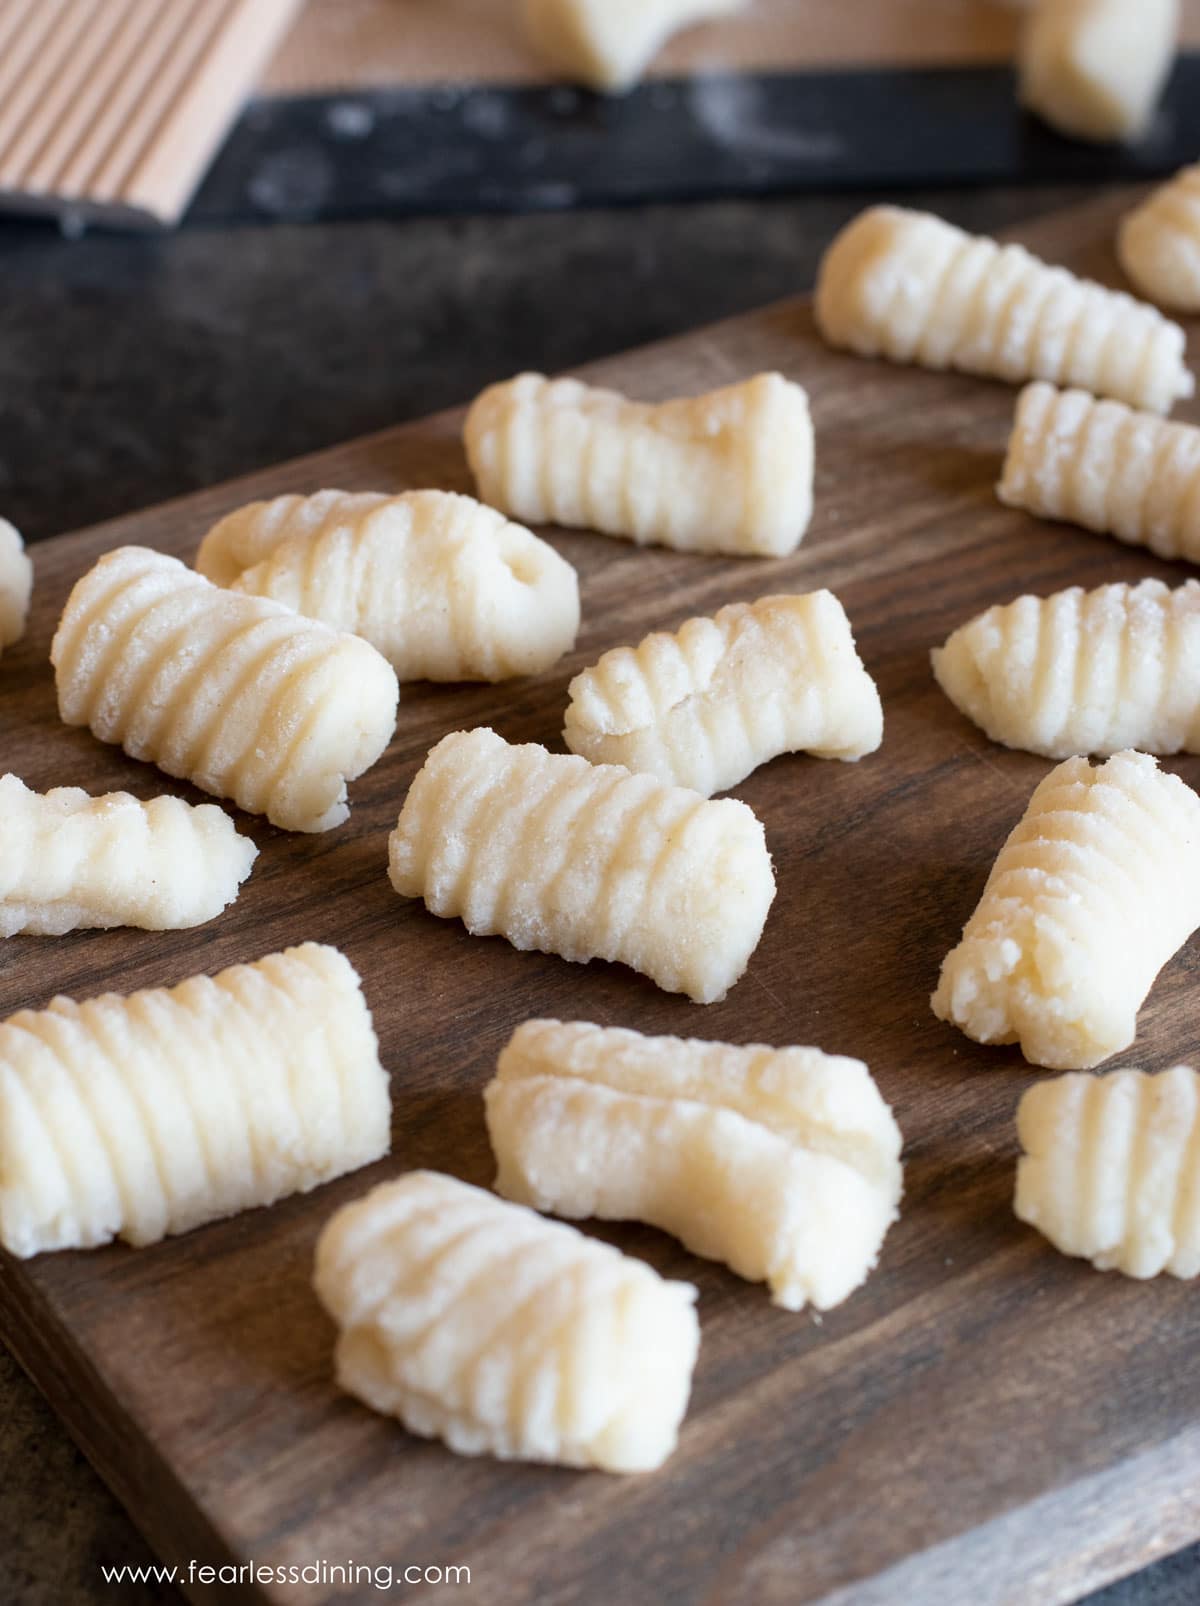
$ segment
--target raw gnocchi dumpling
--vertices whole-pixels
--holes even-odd
[[[1022,102],[1060,132],[1085,140],[1101,142],[1131,140],[1147,131],[1174,61],[1179,25],[1179,0],[1038,0],[1024,29],[1020,55],[1020,93]]]
[[[447,1176],[416,1171],[379,1187],[334,1215],[317,1242],[315,1280],[316,1293],[340,1329],[335,1356],[338,1385],[380,1413],[398,1417],[412,1433],[442,1440],[456,1452],[632,1473],[657,1469],[673,1451],[688,1399],[699,1339],[694,1286],[661,1279],[649,1266],[583,1234]]]
[[[149,930],[185,929],[213,920],[236,897],[258,854],[254,843],[238,833],[231,819],[216,805],[193,806],[175,797],[159,796],[145,803],[122,791],[94,798],[80,788],[60,787],[41,794],[29,789],[16,775],[6,773],[0,781],[0,937],[22,934],[59,935],[75,929],[131,926]]]
[[[393,665],[400,680],[496,681],[546,670],[574,645],[581,615],[576,571],[545,542],[470,497],[436,490],[390,495],[325,491],[309,497],[287,496],[248,505],[223,518],[204,538],[196,558],[196,570],[214,582],[243,594],[268,597],[314,619],[367,640]]]
[[[932,1005],[935,1014],[980,1043],[1019,1043],[1028,1062],[1054,1069],[1089,1069],[1134,1042],[1137,1014],[1160,969],[1200,925],[1200,797],[1175,776],[1159,770],[1154,757],[1122,751],[1094,769],[1084,757],[1070,758],[1051,772],[1034,791],[1024,817],[1005,842],[960,943],[945,959]]]
[[[390,883],[401,896],[421,898],[438,917],[460,917],[473,935],[502,935],[518,949],[554,953],[577,963],[599,958],[630,964],[667,991],[685,993],[699,1003],[718,1002],[743,973],[763,931],[776,886],[762,825],[746,804],[733,800],[708,801],[694,792],[613,766],[593,766],[581,757],[555,755],[535,744],[511,746],[488,728],[450,734],[431,751],[413,784],[389,842]]]
[[[1040,1231],[1062,1253],[1087,1259],[1098,1268],[1145,1280],[1164,1271],[1183,1279],[1200,1275],[1200,1078],[1191,1067],[1180,1065],[1154,1076],[1130,1069],[1099,1076],[1075,1074],[1040,1082],[1024,1094],[1016,1116],[1023,1153],[1018,1166],[1015,1206],[1017,1216]]]
[[[1156,190],[1148,200],[1125,217],[1118,235],[1118,254],[1125,272],[1141,293],[1158,303],[1186,314],[1200,314],[1200,164],[1183,169],[1172,181]]]
[[[0,517],[0,649],[15,644],[24,634],[33,585],[33,569],[20,534],[12,524]]]
[[[650,405],[575,381],[528,374],[487,389],[470,408],[463,431],[468,458],[483,500],[522,521],[592,529],[645,544],[657,544],[690,552],[785,556],[796,549],[809,525],[813,505],[814,438],[806,391],[773,372],[705,395]]]
[[[1187,368],[1185,331],[1148,305],[1040,261],[1022,246],[971,235],[933,215],[879,205],[861,214],[837,236],[822,262],[816,296],[816,321],[828,342],[863,355],[1018,382],[1039,378],[1115,397],[1148,411],[1168,413],[1176,401],[1194,394],[1195,380]]]
[[[673,32],[693,24],[743,10],[747,0],[523,0],[524,21],[530,40],[547,61],[569,76],[599,91],[622,92],[634,86],[653,57]]]
[[[73,587],[52,645],[60,715],[68,725],[86,725],[102,741],[117,743],[128,753],[289,830],[318,833],[347,819],[346,785],[377,761],[393,734],[398,698],[396,674],[376,650],[353,635],[339,634],[274,602],[220,590],[173,558],[144,548],[126,547],[107,554]]]
[[[308,944],[165,989],[105,995],[80,1003],[59,996],[43,1011],[24,1010],[0,1024],[0,1242],[15,1256],[102,1245],[117,1237],[137,1247],[322,1184],[384,1156],[390,1142],[390,1096],[369,1012],[354,968],[337,949]]]
[[[564,734],[567,747],[594,762],[620,764],[710,796],[734,786],[761,764],[782,753],[806,750],[819,756],[854,761],[880,747],[884,716],[877,688],[859,658],[847,614],[833,593],[821,591],[807,595],[766,597],[752,604],[729,604],[714,617],[689,619],[675,634],[653,633],[634,648],[614,648],[571,682]]]
[[[1080,390],[1061,392],[1043,382],[1026,387],[1020,397],[998,494],[1001,502],[1046,518],[1073,522],[1130,544],[1147,547],[1161,557],[1200,560],[1200,429],[1139,412],[1113,401],[1100,401]]]
[[[642,1221],[670,1232],[696,1253],[725,1263],[748,1280],[768,1282],[775,1304],[789,1310],[835,1307],[865,1280],[896,1215],[902,1186],[900,1131],[864,1064],[808,1048],[739,1047],[542,1019],[521,1026],[501,1054],[496,1077],[485,1092],[488,1130],[498,1165],[496,1189],[509,1199],[566,1217]]]
[[[1173,590],[1154,578],[1135,585],[1115,583],[1087,592],[1077,586],[1045,598],[1026,595],[1007,605],[992,607],[955,631],[932,655],[935,676],[950,700],[994,741],[1056,759],[1078,754],[1109,754],[1128,748],[1164,755],[1200,750],[1200,583],[1192,580]]]

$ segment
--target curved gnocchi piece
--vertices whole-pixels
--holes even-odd
[[[1187,368],[1185,332],[1150,306],[1044,263],[1020,246],[971,235],[932,215],[880,205],[864,212],[837,236],[822,262],[816,295],[817,322],[827,342],[869,356],[1017,382],[1035,378],[1076,386],[1158,413],[1168,413],[1176,401],[1193,395],[1196,382]]]
[[[354,967],[336,949],[308,944],[165,989],[105,995],[80,1003],[59,996],[43,1011],[24,1010],[0,1024],[0,1240],[14,1256],[106,1244],[116,1236],[137,1247],[322,1184],[380,1158],[390,1147],[390,1096],[370,1017]]]
[[[148,930],[177,930],[205,924],[235,900],[258,854],[254,843],[239,834],[230,818],[215,805],[192,806],[175,797],[161,796],[144,803],[122,791],[94,798],[79,788],[61,787],[39,795],[11,773],[0,778],[0,936],[9,937],[22,932],[56,936],[75,929],[132,926]]]
[[[1019,1043],[1028,1062],[1054,1069],[1088,1069],[1129,1046],[1135,1038],[1137,1014],[1160,969],[1200,925],[1200,796],[1146,755],[1122,751],[1094,770],[1085,758],[1071,758],[1051,772],[1034,791],[1025,814],[1004,845],[959,945],[946,957],[932,1002],[934,1013],[980,1043]]]
[[[998,494],[1001,502],[1042,517],[1076,523],[1096,533],[1110,534],[1127,544],[1145,546],[1161,557],[1200,560],[1200,429],[1141,413],[1113,401],[1100,401],[1079,390],[1061,392],[1046,383],[1030,385],[1021,393]]]
[[[1028,595],[985,611],[953,633],[932,655],[935,677],[950,700],[994,741],[1056,759],[1078,754],[1110,754],[1130,747],[1158,755],[1200,750],[1200,583],[1192,579],[1174,590],[1151,578],[1136,585],[1110,584],[1088,592],[1077,586],[1045,598]]]
[[[509,1199],[566,1217],[641,1221],[675,1234],[692,1252],[723,1262],[747,1280],[768,1282],[775,1304],[789,1310],[835,1307],[866,1279],[896,1213],[902,1186],[900,1131],[864,1064],[806,1048],[737,1047],[543,1019],[521,1025],[500,1056],[496,1077],[485,1091],[488,1130],[498,1164],[497,1191]]]
[[[854,761],[880,747],[883,733],[883,713],[878,691],[857,654],[850,624],[838,599],[826,590],[802,596],[774,596],[722,608],[715,617],[690,619],[675,634],[651,633],[635,648],[614,648],[571,682],[564,734],[567,746],[594,763],[615,763],[710,796],[735,785],[760,765],[782,753],[807,750],[819,756]]]
[[[195,561],[198,573],[241,594],[268,597],[335,629],[361,636],[386,657],[402,680],[493,681],[542,672],[573,647],[581,616],[576,571],[546,543],[471,497],[426,490],[394,496],[324,491],[310,497],[288,496],[244,506],[219,522],[204,538]]]
[[[1165,1271],[1182,1279],[1200,1275],[1200,1076],[1185,1064],[1155,1075],[1131,1069],[1100,1076],[1070,1075],[1038,1083],[1024,1094],[1017,1113],[1018,1135],[1025,1152],[1019,1160],[1014,1208],[1018,1217],[1040,1231],[1063,1254],[1089,1259],[1094,1266],[1144,1280]]]
[[[1200,314],[1200,164],[1183,169],[1172,181],[1158,189],[1123,220],[1118,237],[1118,254],[1124,271],[1142,294],[1158,303],[1187,314]]]
[[[797,548],[810,522],[813,502],[814,438],[806,391],[770,372],[706,395],[649,405],[572,380],[528,374],[486,390],[471,407],[464,426],[465,447],[482,500],[525,522],[593,529],[644,544],[657,544],[689,552],[784,556]]]
[[[523,15],[529,39],[548,62],[572,78],[596,90],[620,93],[633,88],[654,56],[676,30],[744,9],[747,0],[523,0]]]
[[[108,553],[73,587],[52,645],[60,716],[69,725],[86,725],[102,741],[120,744],[126,752],[289,830],[327,831],[347,819],[346,787],[381,756],[394,730],[399,687],[393,670],[369,644],[297,615],[276,602],[222,591],[169,556],[134,546]]]
[[[421,898],[438,917],[460,917],[473,935],[502,935],[517,949],[554,953],[577,963],[599,958],[627,963],[669,992],[683,992],[701,1004],[720,1000],[743,973],[762,933],[776,886],[762,826],[748,806],[733,800],[707,801],[695,793],[615,766],[593,766],[580,757],[553,755],[537,745],[510,746],[488,728],[450,734],[431,751],[413,784],[389,842],[390,883],[401,896]]]
[[[1174,62],[1179,28],[1179,0],[1043,0],[1038,0],[1023,31],[1019,65],[1021,101],[1053,127],[1068,136],[1099,142],[1133,140],[1147,131]]]
[[[33,569],[20,534],[12,524],[0,517],[0,649],[15,644],[24,634],[33,585]]]
[[[378,1188],[336,1213],[318,1240],[314,1283],[318,1296],[341,1330],[335,1355],[338,1385],[384,1415],[397,1416],[411,1433],[443,1440],[455,1452],[629,1472],[653,1470],[671,1455],[686,1407],[700,1338],[692,1285],[662,1280],[650,1267],[576,1231],[444,1175],[417,1171]]]

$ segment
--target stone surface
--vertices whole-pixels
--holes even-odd
[[[862,195],[525,217],[184,230],[173,236],[133,239],[97,233],[69,241],[43,225],[0,224],[0,510],[34,540],[102,519],[468,398],[485,383],[526,367],[554,370],[749,308],[811,284],[818,256],[834,230],[870,198]],[[0,1599],[16,1606],[143,1606],[180,1600],[167,1584],[104,1583],[101,1564],[153,1565],[149,1551],[6,1353],[0,1352]],[[912,196],[969,227],[991,229],[1081,197],[1078,190],[1026,189]],[[1088,1606],[1191,1606],[1200,1594],[1200,1560],[1188,1552],[1094,1597]]]

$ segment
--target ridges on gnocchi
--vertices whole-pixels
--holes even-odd
[[[530,373],[486,390],[471,407],[464,424],[464,443],[482,500],[524,522],[577,527],[690,552],[783,557],[796,549],[808,527],[813,507],[814,435],[806,391],[776,373],[767,373],[704,395],[650,405],[570,379],[552,380]]]
[[[519,1027],[500,1056],[496,1076],[485,1091],[487,1126],[498,1166],[496,1189],[509,1199],[566,1217],[642,1221],[672,1233],[694,1252],[723,1262],[747,1279],[768,1282],[775,1304],[789,1310],[835,1307],[867,1278],[896,1214],[901,1191],[901,1133],[864,1064],[808,1048],[737,1047],[543,1019]]]
[[[710,796],[735,785],[760,765],[782,753],[808,749],[819,756],[853,761],[878,748],[883,736],[883,712],[877,688],[859,658],[847,614],[833,593],[821,591],[804,596],[767,596],[752,604],[732,603],[710,618],[691,618],[675,634],[651,633],[635,648],[614,648],[571,682],[564,734],[567,747],[594,762],[620,764]]]
[[[471,498],[438,490],[389,495],[324,491],[309,497],[287,496],[248,505],[226,516],[205,536],[196,558],[197,571],[241,594],[268,597],[337,630],[360,635],[388,659],[400,680],[493,681],[542,672],[573,647],[580,620],[578,581],[574,569],[545,542]]]
[[[314,1282],[319,1297],[340,1330],[335,1354],[339,1386],[382,1414],[397,1416],[412,1433],[442,1440],[458,1453],[564,1464],[627,1473],[653,1470],[671,1455],[688,1401],[699,1336],[692,1285],[664,1280],[647,1265],[565,1226],[444,1175],[416,1171],[378,1188],[336,1213],[318,1240]]]
[[[1002,848],[959,944],[946,957],[932,1002],[934,1012],[980,1043],[1019,1043],[1027,1061],[1056,1070],[1088,1069],[1128,1047],[1135,1039],[1137,1014],[1160,969],[1200,925],[1200,798],[1178,778],[1160,770],[1154,757],[1122,751],[1094,769],[1085,758],[1071,758],[1056,768],[1036,787],[1023,817]]]
[[[707,801],[694,792],[613,766],[593,766],[580,757],[555,755],[534,744],[511,746],[487,728],[449,734],[431,751],[410,790],[389,843],[389,875],[397,894],[422,898],[432,914],[459,918],[474,935],[502,935],[516,948],[554,953],[577,963],[599,958],[627,963],[669,992],[682,992],[701,1004],[717,1001],[740,979],[760,939],[776,887],[762,825],[746,804],[733,800]]]
[[[43,1011],[23,1010],[0,1025],[0,1242],[15,1256],[102,1245],[117,1237],[137,1247],[312,1188],[382,1157],[390,1143],[390,1091],[358,976],[346,958],[334,948],[308,944],[173,986],[76,1002],[60,996]]]
[[[192,806],[177,798],[162,795],[143,803],[124,791],[93,798],[80,788],[59,787],[42,794],[30,790],[15,774],[0,776],[0,816],[5,824],[0,844],[0,937],[21,933],[59,935],[74,929],[128,925],[150,930],[185,929],[210,921],[235,899],[258,854],[254,843],[238,833],[231,819],[216,805]]]

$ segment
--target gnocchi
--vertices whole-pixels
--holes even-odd
[[[1060,392],[1047,384],[1032,384],[1021,393],[998,494],[1002,503],[1042,517],[1076,523],[1096,533],[1111,534],[1127,544],[1145,546],[1161,557],[1200,560],[1200,429],[1131,410],[1115,401],[1100,401],[1079,390]]]
[[[819,756],[853,761],[880,747],[884,716],[877,688],[859,658],[845,610],[832,592],[822,591],[802,596],[769,596],[752,604],[729,604],[714,617],[689,619],[676,634],[654,633],[635,648],[614,648],[571,682],[564,734],[567,747],[595,763],[616,763],[709,796],[735,785],[761,764],[782,753],[807,750]]]
[[[337,949],[308,944],[167,988],[78,1002],[59,996],[44,1011],[23,1010],[0,1025],[0,1241],[15,1256],[102,1245],[117,1237],[137,1247],[314,1187],[380,1158],[389,1148],[390,1096],[370,1016],[354,969]]]
[[[523,0],[523,12],[527,34],[535,47],[554,67],[596,90],[620,93],[634,87],[652,58],[675,30],[744,9],[747,0]]]
[[[500,1056],[496,1077],[485,1091],[488,1130],[498,1165],[496,1190],[509,1199],[570,1218],[637,1219],[677,1235],[692,1252],[723,1262],[747,1280],[766,1281],[778,1306],[795,1312],[810,1304],[823,1311],[840,1303],[868,1276],[896,1214],[901,1191],[900,1132],[864,1064],[806,1048],[737,1047],[543,1019],[521,1026]]]
[[[816,321],[828,342],[863,355],[1018,382],[1034,378],[1072,385],[1158,413],[1168,413],[1176,401],[1193,395],[1195,382],[1185,363],[1185,332],[1150,306],[1046,264],[1021,247],[971,235],[932,215],[879,205],[861,214],[834,240],[821,265],[816,296]]]
[[[1077,586],[1045,598],[1027,595],[1006,606],[992,607],[955,631],[932,657],[935,676],[950,700],[994,741],[1052,758],[1091,753],[1108,754],[1130,747],[1158,755],[1200,750],[1200,583],[1192,580],[1174,590],[1153,578],[1135,585],[1109,584],[1088,592]]]
[[[392,496],[325,491],[309,497],[287,496],[241,508],[217,523],[201,544],[195,565],[200,574],[239,593],[270,598],[333,628],[363,637],[389,660],[401,681],[496,681],[546,670],[573,647],[581,618],[576,571],[545,542],[469,497],[434,490]]]
[[[572,380],[528,374],[486,390],[470,408],[463,431],[467,453],[482,499],[521,521],[593,529],[644,544],[657,544],[689,552],[784,556],[796,549],[808,527],[813,507],[814,435],[806,391],[777,374],[768,373],[702,396],[649,405]]]
[[[378,1188],[336,1213],[318,1240],[314,1281],[319,1298],[340,1329],[336,1350],[337,1383],[379,1413],[398,1417],[412,1434],[443,1440],[455,1452],[633,1473],[655,1469],[670,1457],[687,1404],[700,1339],[692,1285],[663,1280],[648,1266],[603,1243],[447,1176],[415,1171]]]
[[[697,794],[615,766],[593,766],[580,757],[555,755],[536,745],[511,746],[487,728],[449,734],[430,753],[412,786],[389,842],[389,874],[397,894],[421,899],[438,917],[460,917],[473,935],[502,935],[517,949],[550,952],[580,963],[596,958],[625,962],[671,992],[683,992],[699,1003],[719,1001],[741,976],[760,939],[776,887],[762,826],[748,806],[733,800],[707,801]]]
[[[258,854],[253,842],[239,834],[230,818],[214,804],[194,807],[174,797],[161,796],[144,803],[122,791],[95,798],[78,788],[60,787],[39,795],[11,773],[0,778],[0,816],[5,824],[0,844],[0,937],[22,933],[57,935],[79,928],[134,926],[149,930],[185,929],[213,920],[236,897]]]
[[[959,944],[945,959],[932,1003],[934,1012],[980,1043],[1019,1043],[1027,1061],[1053,1069],[1088,1069],[1128,1047],[1135,1038],[1137,1014],[1159,970],[1200,925],[1200,797],[1144,753],[1120,752],[1095,769],[1081,756],[1060,764],[1036,787],[1024,816],[1005,843]]]
[[[276,602],[221,591],[171,557],[136,546],[109,552],[73,587],[52,645],[60,715],[68,725],[86,725],[102,741],[120,744],[131,757],[148,761],[285,829],[312,832],[328,830],[347,819],[346,782],[359,776],[383,753],[393,733],[398,697],[396,673],[369,644],[297,615]]]
[[[1039,1230],[1063,1254],[1089,1259],[1095,1267],[1143,1279],[1166,1272],[1183,1279],[1200,1275],[1200,1079],[1191,1067],[1180,1065],[1155,1076],[1130,1069],[1099,1076],[1073,1074],[1038,1083],[1024,1094],[1016,1116],[1023,1153],[1018,1165],[1015,1205],[1017,1217]]]
[[[1133,140],[1147,131],[1174,61],[1179,25],[1179,0],[1038,0],[1024,29],[1020,54],[1020,93],[1022,102],[1060,132],[1080,139],[1101,142]]]
[[[1170,183],[1162,186],[1123,220],[1118,237],[1118,254],[1124,271],[1140,292],[1153,301],[1191,316],[1200,313],[1200,164],[1182,170]]]
[[[20,534],[12,524],[0,517],[0,649],[15,644],[24,634],[33,585],[33,569]]]

